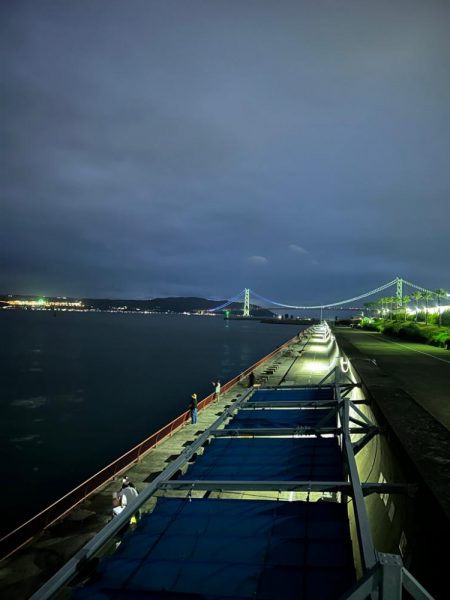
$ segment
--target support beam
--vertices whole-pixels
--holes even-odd
[[[401,600],[402,596],[402,570],[403,564],[400,555],[382,553],[378,553],[378,560],[381,568],[380,585],[380,597],[387,600]]]
[[[273,481],[213,480],[171,480],[160,484],[159,488],[163,490],[181,490],[214,491],[259,491],[288,492],[294,491],[303,492],[305,491],[318,492],[326,491],[331,492],[345,491],[350,494],[351,488],[350,482],[334,481]]]
[[[373,593],[377,590],[380,579],[380,574],[378,565],[376,565],[362,576],[347,593],[341,596],[340,600],[366,600],[369,598],[374,598]]]
[[[402,565],[401,557],[397,555],[390,555],[379,553],[379,562],[362,577],[356,583],[345,595],[341,596],[341,600],[365,600],[370,597],[374,597],[385,600],[400,600],[403,596],[403,589],[415,600],[435,600]]]
[[[348,382],[346,385],[351,384],[352,386],[355,382],[348,376],[348,374],[341,371],[340,367],[335,366],[335,367],[328,372],[323,379],[319,382],[318,386],[319,388],[324,385],[327,381],[331,380],[331,379],[334,374],[336,379],[336,374],[339,374],[341,379],[343,379],[342,378]],[[343,384],[340,380],[339,385]]]
[[[288,428],[277,427],[259,428],[253,428],[247,427],[222,429],[215,431],[212,435],[216,437],[233,437],[246,436],[271,437],[305,435],[338,435],[342,433],[341,428],[335,427],[320,427],[298,426],[300,427]],[[366,430],[355,428],[355,433],[364,433]]]
[[[358,408],[352,400],[349,400],[350,407],[351,407],[353,411],[357,413],[362,420],[369,426],[374,426],[373,422]]]
[[[335,367],[329,371],[322,379],[318,384],[318,386],[319,388],[324,385],[326,381],[330,380],[332,375],[335,375],[337,367]]]
[[[270,437],[289,436],[336,435],[342,434],[342,429],[338,427],[320,427],[298,426],[300,427],[290,428],[275,427],[269,428],[253,428],[247,427],[222,429],[214,431],[211,435],[215,437],[237,437],[241,436]],[[350,428],[350,433],[355,434],[363,434],[367,433],[367,428],[354,427],[356,428]]]
[[[186,490],[209,491],[262,491],[283,492],[293,491],[302,492],[341,492],[351,496],[352,492],[352,487],[350,482],[340,481],[279,481],[205,480],[173,480],[162,482],[158,487],[159,490]],[[361,485],[365,497],[374,493],[383,494],[410,494],[412,486],[407,484],[382,484],[374,482]]]
[[[350,416],[348,420],[352,423],[360,426],[366,428],[366,430],[370,427],[365,422]]]
[[[343,447],[348,468],[349,478],[352,485],[352,493],[359,545],[363,567],[365,571],[369,570],[377,564],[377,557],[369,524],[362,489],[352,445],[349,428],[349,413],[350,403],[348,398],[341,400],[339,385],[336,385],[336,390],[338,401],[340,405],[341,424],[344,430],[343,441]]]
[[[274,437],[292,435],[339,435],[343,432],[341,427],[310,427],[307,425],[298,427],[241,427],[234,429],[230,428],[224,429],[218,429],[210,434],[215,437],[238,437],[242,435],[247,436],[251,435],[258,436]],[[350,427],[350,434],[363,434],[367,433],[367,427]]]
[[[304,401],[247,401],[243,407],[244,411],[247,408],[323,408],[336,406],[337,402],[333,399],[328,400]]]
[[[402,571],[403,587],[415,600],[434,600],[433,598],[421,585],[411,574],[407,569],[403,567]]]
[[[378,428],[373,427],[375,428],[372,429],[364,435],[364,437],[357,441],[358,442],[353,443],[353,451],[355,455],[366,446],[373,437],[379,433],[379,432]],[[352,430],[349,431],[352,433]]]

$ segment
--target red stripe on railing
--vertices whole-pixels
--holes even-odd
[[[190,411],[185,411],[172,421],[108,465],[16,529],[0,539],[0,557],[5,558],[20,548],[39,532],[63,517],[85,499],[140,459],[146,453],[166,438],[170,436],[187,422],[190,418]],[[224,393],[281,350],[293,342],[297,338],[292,338],[261,359],[237,376],[226,383],[221,388],[221,392]],[[198,403],[198,410],[206,408],[216,398],[213,392]]]

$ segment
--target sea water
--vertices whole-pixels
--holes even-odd
[[[3,489],[9,491],[1,494],[1,533],[11,529],[42,509],[186,410],[192,393],[197,392],[199,399],[213,392],[212,381],[226,382],[297,333],[303,326],[273,325],[247,320],[225,320],[221,317],[182,315],[57,312],[2,310],[0,314],[0,450],[2,459]]]

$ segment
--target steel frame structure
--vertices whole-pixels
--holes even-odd
[[[128,524],[131,518],[155,492],[192,458],[196,451],[206,443],[212,432],[216,429],[240,407],[248,395],[252,393],[254,389],[250,388],[235,402],[222,413],[211,426],[207,429],[154,479],[138,496],[135,501],[110,522],[74,555],[62,568],[31,596],[29,600],[40,600],[49,599],[76,576],[82,566],[90,560]]]
[[[249,398],[256,388],[251,388],[230,406],[148,486],[131,505],[109,523],[32,596],[30,600],[42,600],[50,598],[75,577],[81,568],[103,549],[129,521],[133,514],[141,507],[159,490],[188,491],[188,496],[195,491],[229,491],[316,492],[339,492],[347,497],[351,497],[353,502],[359,549],[364,574],[344,597],[345,600],[361,600],[365,598],[392,600],[400,598],[402,589],[406,589],[415,600],[431,600],[433,599],[404,567],[400,556],[380,553],[375,550],[364,499],[367,495],[375,493],[407,493],[412,490],[409,484],[361,483],[356,462],[356,455],[373,436],[379,433],[378,429],[347,395],[357,385],[339,363],[320,382],[318,389],[333,377],[334,401],[324,401],[331,409],[329,414],[338,415],[338,427],[315,427],[248,429],[225,429],[221,428],[230,417],[240,409],[257,407],[262,408],[262,403],[252,403]],[[347,481],[286,481],[172,480],[176,473],[185,466],[200,448],[207,445],[211,438],[222,436],[232,437],[242,435],[279,437],[331,435],[340,437],[343,460],[346,467]],[[306,408],[306,403],[284,403],[286,408],[294,405]],[[351,438],[353,433],[364,436],[353,443]],[[283,403],[277,402],[268,404],[281,408]],[[357,415],[350,414],[350,409]],[[351,423],[358,425],[352,428]]]

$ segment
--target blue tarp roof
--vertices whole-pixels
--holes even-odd
[[[275,389],[263,389],[255,391],[253,395],[249,399],[250,402],[273,402],[277,401],[286,402],[294,402],[321,400],[333,400],[333,388],[329,387],[316,388],[291,388],[285,389],[281,388]]]
[[[338,597],[354,583],[355,577],[346,505],[321,502],[284,502],[253,500],[179,499],[160,498],[153,513],[144,517],[134,533],[127,535],[115,554],[101,560],[92,584],[76,590],[75,598],[90,600],[155,598],[205,599],[258,598],[263,600],[304,598],[325,600]]]
[[[336,426],[337,420],[336,412],[329,409],[257,409],[253,409],[239,410],[229,424],[226,425],[225,429],[255,428],[294,428],[304,426],[315,427],[330,414],[324,426],[331,427]]]
[[[188,469],[185,475],[179,479],[235,480],[252,481],[293,481],[306,480],[321,481],[325,480],[342,481],[343,477],[341,452],[336,438],[220,438],[212,441],[200,457]]]

